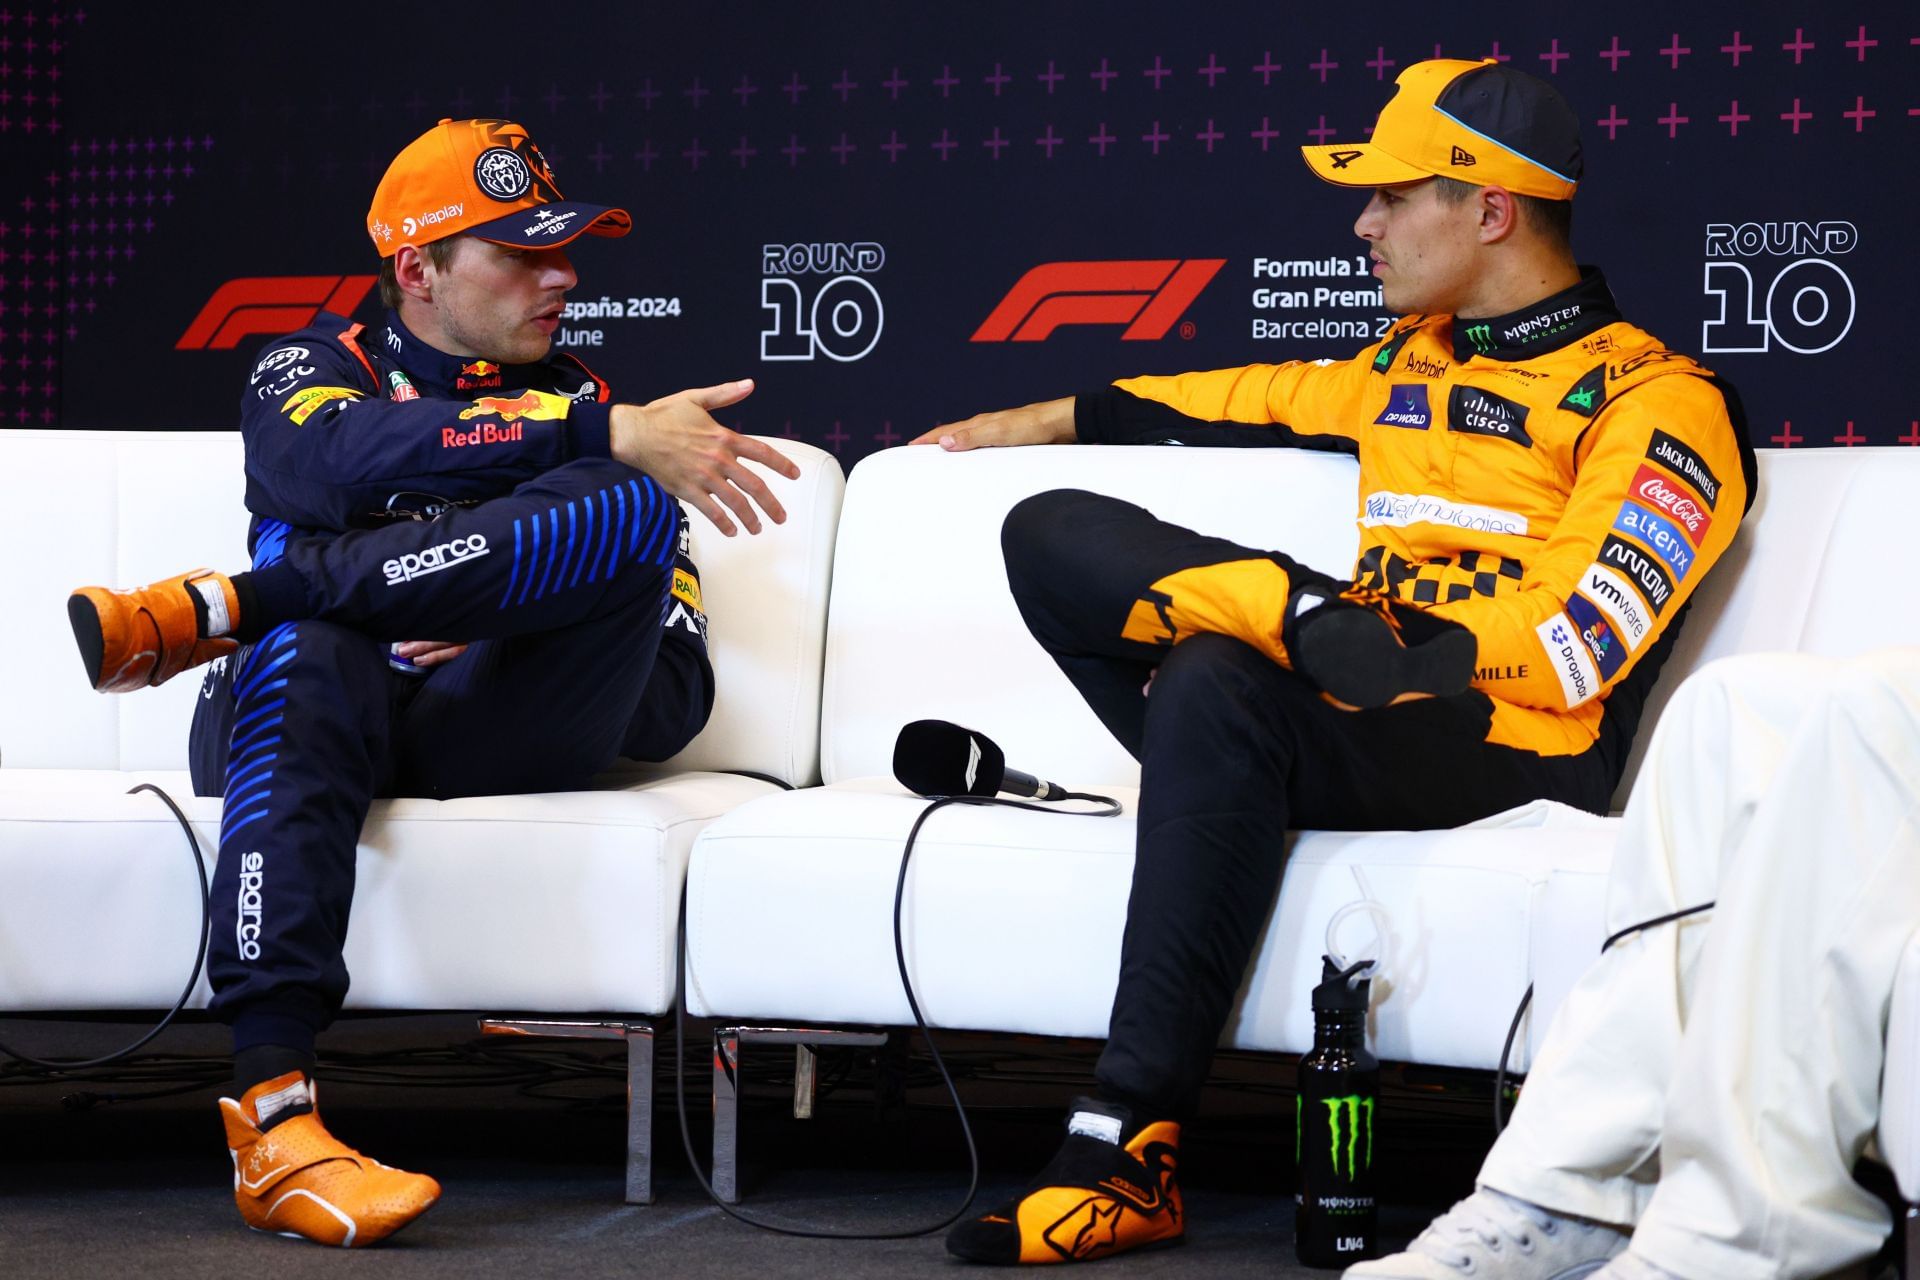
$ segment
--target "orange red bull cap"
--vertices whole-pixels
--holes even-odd
[[[1499,185],[1515,193],[1553,200],[1571,200],[1583,171],[1577,118],[1567,101],[1546,81],[1495,61],[1435,60],[1411,64],[1397,77],[1395,94],[1381,111],[1369,142],[1301,147],[1312,172],[1332,184],[1359,187],[1385,186],[1445,176],[1475,185]]]
[[[559,192],[550,165],[521,125],[494,119],[443,120],[400,151],[378,184],[367,219],[367,231],[381,257],[389,257],[403,245],[420,245],[465,232],[493,242],[523,248],[557,248],[584,234],[619,237],[631,231],[631,216],[623,209],[565,200]]]

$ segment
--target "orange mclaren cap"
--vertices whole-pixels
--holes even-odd
[[[551,167],[521,125],[494,119],[443,120],[400,151],[379,183],[367,219],[367,230],[382,258],[406,244],[419,245],[461,233],[516,247],[555,248],[585,233],[618,238],[631,230],[631,217],[624,209],[564,200],[556,186]]]
[[[1490,59],[1480,61],[1430,60],[1409,65],[1397,78],[1395,94],[1381,111],[1369,142],[1301,147],[1307,163],[1317,176],[1337,185],[1369,187],[1417,181],[1438,175],[1477,185],[1499,185],[1519,194],[1554,200],[1571,200],[1583,173],[1577,116],[1559,92],[1544,80]]]

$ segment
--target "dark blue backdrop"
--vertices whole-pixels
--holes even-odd
[[[1761,445],[1920,444],[1920,402],[1899,372],[1897,303],[1917,292],[1911,230],[1920,106],[1920,13],[1886,3],[1521,6],[993,3],[529,7],[483,1],[432,13],[311,5],[297,21],[283,8],[9,3],[0,14],[0,137],[11,196],[0,220],[0,409],[9,425],[228,427],[252,351],[326,301],[374,314],[364,214],[377,176],[396,149],[442,115],[506,115],[529,125],[571,195],[627,205],[637,233],[580,249],[582,312],[565,326],[579,354],[631,399],[746,375],[761,387],[729,420],[826,444],[846,462],[954,416],[1090,386],[1114,376],[1353,352],[1380,316],[1362,277],[1319,274],[1354,262],[1357,197],[1313,180],[1294,147],[1365,132],[1400,66],[1423,57],[1496,55],[1555,79],[1583,119],[1588,161],[1575,232],[1582,258],[1604,264],[1630,317],[1732,378],[1746,394]],[[976,332],[1031,267],[1108,260],[1150,265],[1079,272],[1080,288],[1159,297],[1164,336],[1128,338],[1126,323],[1067,324],[1040,341],[974,341]],[[831,246],[814,271],[770,270],[768,246]]]

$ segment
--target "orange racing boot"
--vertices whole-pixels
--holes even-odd
[[[92,687],[99,692],[128,692],[146,686],[156,686],[187,669],[233,652],[237,642],[223,636],[238,624],[239,601],[228,576],[205,569],[198,569],[144,587],[126,590],[84,586],[69,595],[69,619]],[[218,588],[221,605],[210,609],[195,583],[207,583]],[[209,615],[213,626],[202,622]]]
[[[248,1226],[337,1247],[360,1247],[386,1238],[425,1212],[439,1197],[440,1185],[430,1177],[392,1169],[345,1146],[329,1134],[314,1111],[305,1110],[261,1132],[261,1109],[268,1116],[293,1106],[312,1107],[313,1085],[297,1070],[253,1086],[240,1100],[219,1099],[235,1171],[235,1200]]]
[[[996,1264],[1073,1262],[1099,1259],[1131,1250],[1184,1244],[1185,1218],[1176,1177],[1179,1125],[1167,1120],[1135,1125],[1125,1108],[1091,1099],[1077,1099],[1068,1122],[1068,1135],[1059,1153],[1017,1200],[993,1212],[957,1225],[946,1238],[947,1251],[967,1261]]]

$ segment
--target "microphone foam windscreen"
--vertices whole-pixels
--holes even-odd
[[[1006,771],[1004,752],[985,736],[952,723],[938,720],[919,720],[903,726],[896,741],[893,765],[895,778],[910,791],[923,796],[947,796],[958,795],[991,796],[998,792]]]

